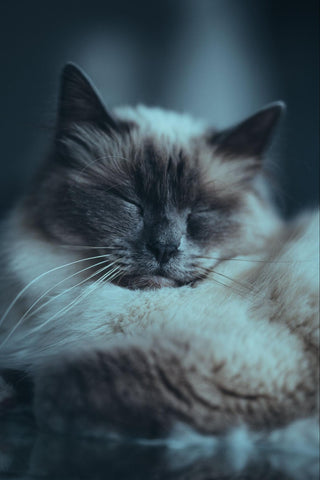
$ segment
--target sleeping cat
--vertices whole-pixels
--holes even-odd
[[[0,341],[0,369],[14,368],[28,372],[35,383],[35,411],[40,427],[61,431],[94,434],[113,431],[147,438],[170,435],[180,423],[204,434],[224,433],[237,426],[245,425],[257,431],[281,428],[298,419],[306,419],[307,430],[317,428],[310,418],[317,414],[318,316],[317,236],[318,218],[316,214],[306,215],[289,224],[282,221],[273,207],[262,159],[284,107],[281,102],[275,102],[229,130],[217,131],[185,115],[142,106],[107,111],[87,77],[74,65],[68,64],[63,71],[55,138],[50,153],[32,187],[2,224],[2,257]]]

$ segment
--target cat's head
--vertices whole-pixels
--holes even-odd
[[[121,108],[108,112],[87,77],[75,65],[69,64],[63,70],[55,141],[50,158],[37,180],[28,201],[33,225],[54,244],[75,247],[93,248],[95,253],[107,254],[110,263],[118,267],[114,280],[122,285],[143,286],[150,284],[169,285],[183,285],[203,277],[221,259],[240,254],[245,254],[262,247],[272,229],[274,218],[261,180],[262,158],[277,122],[284,108],[281,102],[273,103],[243,122],[227,130],[217,131],[183,115],[148,107]]]

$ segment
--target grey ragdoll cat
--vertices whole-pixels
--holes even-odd
[[[289,224],[282,223],[271,204],[262,158],[284,106],[281,102],[274,103],[229,130],[216,131],[184,115],[147,107],[120,108],[108,113],[86,76],[71,63],[63,71],[56,133],[51,152],[28,195],[19,203],[2,225],[2,251],[0,349],[0,369],[14,368],[28,372],[35,381],[35,411],[40,427],[83,434],[112,431],[146,437],[170,435],[181,423],[202,434],[226,433],[230,428],[245,425],[254,431],[272,431],[273,438],[279,438],[280,428],[297,424],[299,430],[304,418],[307,431],[314,429],[317,410],[317,374],[318,354],[317,217],[311,213]]]

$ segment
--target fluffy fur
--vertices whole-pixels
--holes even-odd
[[[0,367],[28,371],[35,382],[35,409],[40,427],[62,431],[100,433],[107,430],[143,437],[169,436],[180,422],[203,434],[220,434],[244,425],[255,431],[266,432],[281,428],[300,418],[314,418],[317,413],[318,365],[318,215],[305,215],[290,224],[282,224],[271,206],[263,173],[261,157],[281,109],[279,104],[270,107],[229,131],[216,132],[184,116],[144,107],[120,109],[108,115],[86,78],[73,67],[66,67],[56,138],[52,153],[30,193],[3,222],[1,303],[4,307],[0,327]],[[306,436],[316,426],[312,420],[306,420]],[[311,444],[314,449],[317,436],[313,433]]]

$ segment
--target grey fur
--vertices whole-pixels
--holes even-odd
[[[305,263],[300,271],[294,264],[296,258],[304,258],[308,227],[282,225],[267,196],[268,186],[263,174],[262,155],[283,108],[281,103],[273,104],[237,126],[219,133],[187,116],[145,107],[119,108],[109,114],[85,75],[70,65],[64,69],[56,134],[50,155],[29,193],[7,220],[3,237],[5,269],[13,280],[10,292],[17,297],[1,319],[0,365],[29,370],[35,380],[35,407],[40,426],[61,431],[87,431],[108,428],[150,437],[169,434],[178,420],[205,434],[223,432],[242,423],[256,429],[280,427],[297,418],[315,414],[317,406],[316,357],[318,353],[314,280]],[[98,255],[103,255],[107,275],[97,260]],[[86,266],[78,272],[73,270],[79,265]],[[294,282],[299,272],[299,288]]]

